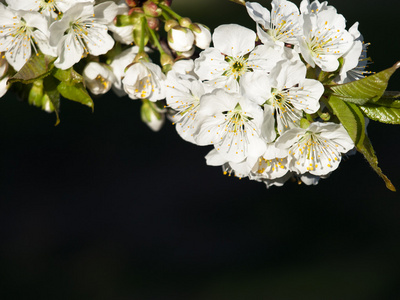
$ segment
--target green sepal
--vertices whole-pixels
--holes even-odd
[[[34,82],[35,80],[43,78],[49,75],[54,67],[53,63],[56,59],[55,57],[49,56],[42,53],[38,53],[38,55],[33,55],[15,75],[7,81],[11,83],[17,82],[21,82],[24,84],[29,84]]]
[[[116,18],[116,26],[121,27],[126,26],[133,25],[134,22],[133,21],[131,17],[127,15],[118,15]]]
[[[330,88],[335,96],[347,102],[350,102],[359,105],[363,105],[367,103],[373,103],[378,101],[382,96],[387,88],[388,82],[393,73],[400,67],[400,62],[397,62],[394,66],[385,70],[370,76],[364,78],[359,80],[348,83],[330,86]]]
[[[143,99],[142,101],[141,112],[141,118],[144,123],[149,123],[153,121],[153,116],[157,118],[155,119],[161,120],[162,118],[162,114],[160,113],[160,109],[158,108],[157,103],[152,102],[147,99]]]
[[[352,103],[346,102],[342,100],[334,95],[331,95],[328,101],[328,104],[347,131],[352,139],[358,152],[362,153],[376,173],[383,179],[388,189],[392,191],[397,191],[391,182],[378,166],[378,160],[375,154],[375,152],[369,139],[365,132],[365,120],[360,107]]]
[[[82,104],[92,108],[92,111],[94,111],[94,103],[83,84],[81,83],[77,83],[73,85],[68,83],[69,82],[60,82],[58,86],[57,87],[58,92],[65,98]]]
[[[326,72],[322,71],[319,73],[318,80],[323,84],[329,84],[338,76],[341,69],[344,61],[342,57],[338,59],[339,65],[338,69],[336,71],[332,72]]]
[[[43,84],[43,79],[38,79],[34,81],[31,86],[28,97],[28,103],[37,107],[41,107],[42,106],[43,90],[44,89]]]

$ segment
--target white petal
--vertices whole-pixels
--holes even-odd
[[[254,49],[255,45],[256,36],[255,32],[242,26],[234,24],[228,24],[226,25],[221,25],[215,29],[213,36],[214,47],[224,54],[230,56],[236,57],[237,56],[242,56],[248,53]]]

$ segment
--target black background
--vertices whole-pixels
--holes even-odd
[[[12,93],[0,99],[0,299],[161,299],[400,299],[400,197],[386,189],[384,184],[359,154],[342,162],[338,170],[329,178],[312,187],[289,182],[283,187],[266,190],[264,184],[223,176],[219,168],[206,166],[204,157],[211,148],[194,146],[181,140],[169,122],[160,132],[154,133],[140,122],[140,102],[115,96],[111,94],[95,99],[95,113],[78,104],[64,99],[62,103],[61,124],[54,128],[55,117],[19,101]],[[372,42],[368,52],[375,62],[370,69],[376,71],[383,70],[400,60],[400,44],[398,16],[400,6],[396,1],[329,1],[348,19],[348,27],[360,20],[360,29],[366,40]],[[213,28],[224,23],[235,23],[254,28],[254,24],[241,6],[225,1],[193,1],[175,0],[175,7],[182,14]],[[371,122],[367,129],[380,161],[380,166],[396,186],[400,189],[400,127]],[[389,90],[400,90],[400,73],[391,79]]]

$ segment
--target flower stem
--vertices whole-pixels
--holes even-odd
[[[154,30],[150,28],[148,28],[153,41],[153,42],[157,48],[160,53],[160,55],[164,54],[165,52],[162,47]]]
[[[141,17],[141,34],[139,48],[139,52],[144,52],[145,44],[145,34],[147,27],[147,21],[145,17]]]
[[[174,18],[178,20],[179,21],[182,17],[173,11],[170,7],[160,4],[158,4],[159,7],[165,12],[166,12]]]

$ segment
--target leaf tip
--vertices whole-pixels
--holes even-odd
[[[395,192],[397,191],[394,185],[389,181],[390,182],[386,182],[386,186],[390,191]]]
[[[392,67],[397,70],[399,67],[400,69],[400,61],[399,61]]]

